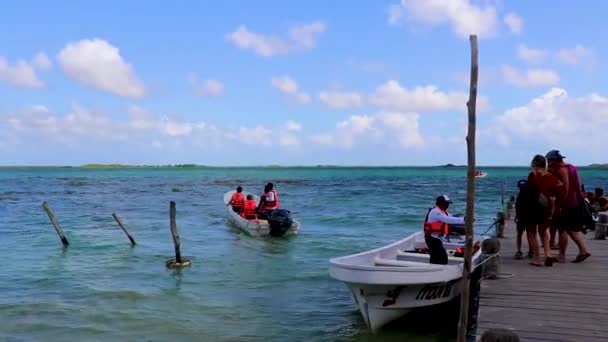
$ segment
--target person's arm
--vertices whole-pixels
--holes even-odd
[[[562,203],[565,202],[569,195],[570,190],[569,181],[568,168],[564,167],[561,167],[558,173],[559,177],[558,178],[559,180],[560,178],[564,188],[562,192],[563,196],[561,200]]]
[[[429,214],[428,221],[431,222],[436,222],[438,221],[443,222],[449,224],[464,224],[464,217],[460,217],[448,216],[443,214],[436,210],[432,210]]]

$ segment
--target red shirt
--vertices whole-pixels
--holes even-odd
[[[546,197],[548,198],[557,195],[556,191],[558,186],[560,183],[557,178],[557,177],[549,173],[542,174],[537,174],[531,171],[528,177],[528,182],[532,187],[536,189]]]

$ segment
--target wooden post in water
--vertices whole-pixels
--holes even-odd
[[[114,213],[112,215],[113,217],[120,227],[124,232],[126,234],[132,245],[132,246],[136,245],[136,243],[135,241],[128,231],[126,227],[122,222],[118,216]]]
[[[67,239],[64,234],[62,229],[58,223],[53,213],[49,207],[47,202],[43,202],[42,206],[43,208],[46,212],[60,239],[64,246],[68,246],[69,244],[68,240]]]
[[[181,257],[180,244],[180,240],[179,235],[177,230],[176,219],[176,206],[174,201],[170,201],[170,227],[175,249],[175,259],[171,259],[166,262],[166,266],[170,268],[179,268],[183,267],[190,266],[191,262],[189,259]]]
[[[461,308],[458,329],[457,342],[466,342],[467,332],[470,290],[469,282],[471,271],[471,265],[473,242],[474,203],[475,189],[475,173],[476,161],[475,156],[476,112],[476,106],[478,75],[478,44],[476,35],[470,35],[471,59],[470,84],[470,95],[467,103],[468,111],[468,131],[466,139],[467,145],[468,168],[467,173],[466,217],[465,220],[465,250],[462,280],[463,287],[461,297]]]

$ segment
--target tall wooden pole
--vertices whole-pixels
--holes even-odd
[[[68,240],[67,240],[61,227],[57,221],[54,215],[47,202],[43,202],[42,206],[43,208],[46,212],[61,241],[64,246],[68,246],[69,244]]]
[[[131,242],[132,246],[135,246],[136,244],[136,243],[133,237],[131,236],[126,227],[119,217],[114,213],[112,215],[115,220]]]
[[[469,282],[471,271],[471,265],[473,242],[474,201],[475,197],[475,175],[476,161],[475,156],[476,112],[476,106],[478,75],[478,43],[476,35],[470,35],[471,59],[470,84],[470,92],[469,99],[467,103],[468,111],[468,132],[466,137],[468,162],[465,230],[466,235],[463,274],[463,285],[461,297],[461,308],[458,329],[457,342],[465,342],[467,333],[469,304],[470,291]]]

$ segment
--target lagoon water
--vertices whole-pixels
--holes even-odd
[[[446,192],[454,200],[451,213],[464,213],[466,179],[464,168],[186,168],[96,169],[68,168],[0,168],[0,257],[0,341],[351,341],[434,340],[434,335],[413,336],[411,332],[391,328],[375,336],[369,334],[345,286],[328,276],[328,262],[330,258],[381,246],[420,229],[424,215],[436,196]],[[277,185],[283,207],[292,211],[302,225],[300,235],[287,239],[263,239],[250,237],[226,224],[222,202],[223,193],[241,184],[247,191],[260,192],[268,180]],[[527,177],[526,168],[485,168],[488,176],[477,181],[477,230],[485,230],[500,207],[500,185],[505,180],[508,194],[514,193],[517,180]],[[164,263],[174,255],[169,228],[169,203],[172,199],[177,202],[177,223],[182,242],[182,254],[193,259],[193,266],[178,272],[166,269]],[[69,248],[63,248],[40,205],[47,200],[70,241]],[[581,174],[587,187],[608,186],[607,171],[599,169],[582,169]],[[133,248],[111,217],[115,211],[129,227],[138,244]]]

